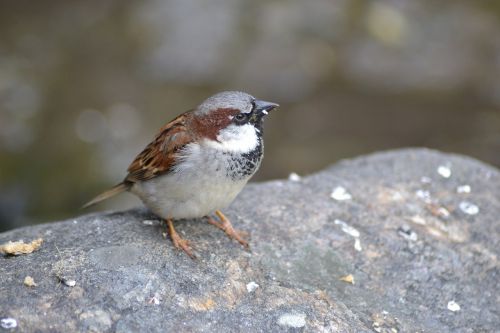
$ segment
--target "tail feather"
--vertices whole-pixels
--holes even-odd
[[[120,183],[108,190],[100,194],[84,205],[83,204],[82,209],[84,209],[96,204],[109,198],[128,190],[130,187],[130,185],[124,183]]]

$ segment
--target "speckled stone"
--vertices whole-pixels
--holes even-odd
[[[203,220],[177,221],[177,230],[192,243],[198,258],[193,260],[177,250],[162,235],[166,230],[163,224],[141,222],[156,218],[143,208],[122,212],[92,214],[65,221],[18,229],[0,234],[0,243],[22,239],[29,241],[39,237],[45,239],[42,247],[32,254],[0,258],[0,319],[13,317],[17,322],[16,332],[236,332],[492,332],[500,327],[498,304],[500,233],[500,172],[494,168],[470,158],[422,149],[410,149],[375,154],[341,162],[322,172],[293,181],[280,180],[247,186],[226,213],[236,227],[251,234],[251,252],[247,251]],[[333,200],[330,193],[340,185],[352,196],[349,200]],[[464,201],[479,207],[477,214],[467,214],[459,206]],[[22,281],[29,275],[37,282],[37,287],[26,287]],[[441,166],[449,168],[449,177],[443,177],[438,171]],[[472,191],[457,193],[456,188],[469,185]],[[354,285],[340,279],[350,273],[353,277]],[[76,280],[75,286],[69,287],[61,281]],[[258,288],[248,291],[249,283],[257,284]]]

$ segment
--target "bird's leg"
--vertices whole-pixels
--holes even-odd
[[[245,247],[248,248],[249,246],[248,242],[242,237],[241,233],[234,229],[231,223],[224,215],[221,211],[217,210],[216,209],[215,213],[219,218],[221,222],[218,222],[209,216],[208,218],[208,222],[213,225],[222,230],[231,238],[236,240]]]
[[[180,237],[179,235],[174,228],[172,219],[168,219],[166,220],[168,227],[168,231],[171,238],[174,246],[178,249],[182,250],[189,256],[193,259],[196,257],[192,254],[192,250],[190,246],[188,241]]]

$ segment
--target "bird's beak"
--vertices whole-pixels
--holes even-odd
[[[258,115],[264,116],[268,114],[268,112],[279,107],[279,105],[275,103],[259,100],[255,100],[254,102],[255,108],[254,112]]]

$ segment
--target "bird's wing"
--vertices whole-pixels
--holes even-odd
[[[124,182],[133,183],[139,181],[143,181],[151,179],[159,175],[170,172],[175,164],[177,153],[188,144],[194,141],[194,138],[188,129],[187,123],[192,115],[190,111],[179,116],[160,129],[159,133],[151,143],[147,145],[145,149],[137,156],[128,168],[128,174]]]

